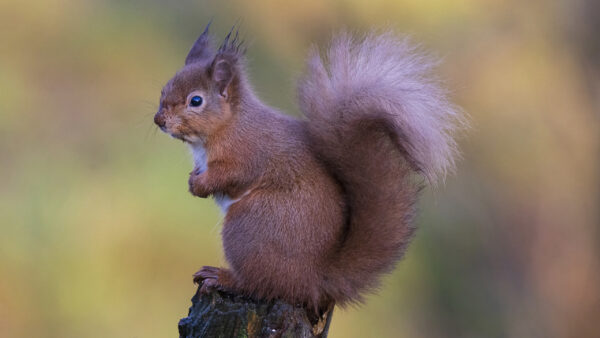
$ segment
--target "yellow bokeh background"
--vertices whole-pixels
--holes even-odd
[[[185,316],[195,289],[190,276],[202,265],[224,265],[219,234],[222,215],[212,201],[193,198],[187,191],[187,175],[192,165],[186,147],[158,131],[152,122],[161,87],[182,64],[188,49],[210,18],[214,18],[214,30],[221,38],[239,18],[250,47],[248,55],[249,72],[259,96],[266,102],[293,115],[299,113],[295,101],[295,80],[301,72],[306,51],[312,43],[324,44],[333,33],[344,28],[360,32],[375,28],[389,28],[408,34],[443,60],[438,72],[445,79],[453,100],[468,113],[472,127],[458,138],[462,153],[457,172],[438,191],[426,190],[420,203],[419,232],[404,259],[364,306],[336,311],[329,337],[598,337],[600,312],[600,147],[600,72],[599,7],[593,0],[559,1],[440,0],[430,1],[357,0],[339,1],[149,1],[1,0],[0,9],[0,337],[176,337],[178,320]]]

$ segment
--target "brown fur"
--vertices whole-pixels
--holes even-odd
[[[227,211],[222,232],[225,253],[230,269],[204,267],[194,277],[206,287],[216,287],[260,298],[280,298],[293,303],[302,303],[317,310],[332,302],[342,305],[361,301],[364,293],[376,287],[381,274],[390,271],[402,255],[413,233],[414,206],[420,186],[412,176],[415,171],[422,172],[431,179],[452,165],[453,143],[450,137],[451,123],[432,118],[434,128],[446,128],[442,130],[430,130],[410,106],[426,109],[446,109],[449,113],[435,112],[441,119],[454,112],[448,105],[426,106],[432,96],[438,102],[446,102],[439,91],[423,93],[425,102],[403,102],[403,108],[376,95],[402,95],[391,85],[362,81],[339,64],[351,60],[357,44],[334,44],[328,56],[330,69],[314,57],[310,60],[308,73],[300,84],[300,102],[308,120],[299,120],[282,115],[261,103],[254,94],[247,80],[243,62],[243,49],[236,36],[231,40],[231,32],[217,52],[211,45],[207,29],[190,50],[185,65],[164,87],[155,121],[166,132],[206,151],[206,169],[199,164],[189,176],[190,191],[197,196],[228,196],[235,201]],[[204,102],[201,107],[190,107],[190,92],[202,95]],[[380,39],[380,43],[395,43],[391,36],[385,38],[370,36],[365,41]],[[381,46],[369,52],[384,54]],[[392,60],[390,64],[401,67],[403,63]],[[355,60],[356,66],[367,60]],[[361,86],[352,86],[355,79]],[[361,55],[366,58],[378,55]]]

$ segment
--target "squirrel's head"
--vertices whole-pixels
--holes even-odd
[[[155,123],[165,132],[174,137],[190,143],[202,142],[209,136],[224,126],[233,118],[241,99],[241,92],[243,69],[242,60],[245,50],[242,42],[238,40],[238,32],[232,37],[233,29],[229,32],[221,46],[217,49],[213,47],[212,38],[208,33],[210,22],[204,31],[195,42],[186,58],[184,67],[165,85],[161,93],[159,108],[154,118]]]

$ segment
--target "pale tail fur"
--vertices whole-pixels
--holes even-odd
[[[345,33],[335,38],[323,58],[315,48],[309,57],[306,74],[299,82],[299,96],[301,108],[307,119],[310,138],[317,154],[328,165],[343,188],[347,200],[348,232],[330,263],[333,271],[323,287],[338,304],[361,301],[364,292],[377,287],[379,274],[392,270],[395,263],[402,255],[413,234],[414,204],[421,186],[414,178],[414,172],[423,174],[427,181],[433,184],[443,180],[448,172],[453,170],[457,152],[452,133],[463,124],[460,111],[449,102],[446,93],[432,73],[435,62],[407,40],[387,32],[382,34],[372,33],[359,40]]]
[[[433,183],[443,180],[448,172],[454,169],[457,148],[452,136],[453,132],[465,124],[460,109],[451,104],[447,97],[447,92],[432,72],[438,61],[419,50],[418,46],[412,44],[407,37],[399,38],[389,31],[379,34],[373,32],[358,40],[345,32],[334,39],[323,60],[315,47],[309,57],[307,75],[303,78],[299,89],[303,104],[303,113],[311,120],[337,121],[340,105],[352,105],[352,110],[361,111],[367,117],[374,112],[386,113],[389,120],[397,130],[402,133],[407,153],[413,163],[417,164],[420,171]]]

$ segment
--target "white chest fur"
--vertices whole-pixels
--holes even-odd
[[[218,204],[221,209],[221,211],[225,214],[226,214],[230,206],[239,201],[240,199],[241,198],[236,199],[232,199],[230,196],[223,194],[215,194],[214,198],[216,203]]]
[[[200,169],[203,172],[207,170],[207,155],[206,150],[201,143],[189,145],[193,156],[195,167]],[[228,195],[222,194],[215,194],[214,197],[215,201],[219,206],[224,214],[226,214],[229,207],[233,204],[240,200],[240,198],[236,199],[231,199]]]
[[[192,153],[194,161],[195,167],[199,168],[202,172],[206,171],[207,167],[207,157],[206,150],[202,144],[201,143],[198,143],[190,145],[190,149]]]

